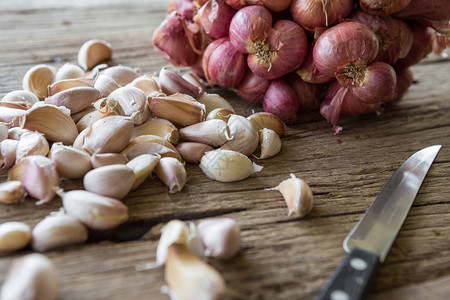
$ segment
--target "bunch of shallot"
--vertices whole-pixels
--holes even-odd
[[[235,90],[241,98],[255,104],[262,104],[265,111],[276,115],[289,124],[297,120],[298,112],[318,110],[333,126],[336,134],[343,128],[338,125],[340,116],[362,114],[382,111],[388,102],[399,101],[412,83],[412,74],[409,67],[417,63],[432,51],[438,54],[447,47],[450,24],[450,2],[446,0],[400,0],[387,1],[369,0],[199,0],[171,0],[166,18],[153,34],[153,45],[174,65],[180,67],[190,67],[195,74],[212,85],[217,85]]]

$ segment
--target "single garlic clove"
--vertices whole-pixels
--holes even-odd
[[[95,78],[75,78],[73,79],[66,79],[54,82],[53,84],[48,87],[48,96],[50,97],[56,95],[56,94],[72,88],[81,87],[83,87],[94,88]]]
[[[231,150],[239,152],[247,156],[251,154],[257,149],[259,142],[259,136],[258,131],[251,121],[244,117],[239,115],[231,115],[227,123],[230,130],[230,133],[233,139],[224,144],[221,149],[227,150]]]
[[[135,138],[139,136],[146,135],[155,135],[160,137],[166,140],[170,143],[175,144],[178,142],[179,137],[179,133],[177,128],[174,124],[167,120],[160,118],[151,118],[144,123],[134,128],[132,138]]]
[[[231,115],[236,114],[232,111],[224,108],[217,108],[208,113],[206,120],[218,119],[228,122],[229,119]]]
[[[183,222],[179,220],[172,220],[163,226],[161,236],[158,243],[156,254],[156,265],[162,265],[166,262],[167,256],[167,248],[173,244],[185,244],[187,240],[189,233],[189,227]]]
[[[20,139],[20,135],[25,132],[29,130],[18,127],[10,127],[8,131],[8,139],[11,139],[19,141]]]
[[[46,256],[36,253],[29,254],[13,261],[2,287],[0,294],[0,299],[17,300],[31,299],[36,300],[56,300],[58,296],[59,282],[59,277],[53,263]]]
[[[105,230],[114,228],[127,221],[129,217],[128,212],[128,208],[121,201],[111,198],[95,194],[91,192],[80,190],[74,190],[66,193],[59,193],[62,198],[64,209],[68,215],[75,217],[89,228],[96,230]]]
[[[94,193],[107,197],[118,199],[124,198],[130,191],[135,181],[135,176],[133,170],[125,165],[117,164],[115,165],[110,165],[97,168],[90,171],[84,176],[83,181],[84,188],[88,191]]]
[[[6,139],[8,139],[8,136],[9,128],[7,124],[0,122],[0,142]]]
[[[169,188],[169,193],[175,193],[181,191],[186,183],[187,177],[186,171],[184,165],[178,160],[172,157],[164,157],[160,159],[159,163],[155,169],[155,172],[160,180]]]
[[[84,70],[88,70],[103,62],[110,60],[112,57],[112,48],[111,44],[103,40],[95,39],[86,42],[82,45],[78,52],[78,63]]]
[[[128,163],[128,159],[126,155],[121,153],[94,153],[91,158],[91,161],[93,168],[97,168],[105,166],[112,165],[120,164],[124,165]]]
[[[206,152],[214,150],[211,146],[202,143],[192,142],[185,142],[177,144],[176,148],[179,153],[185,162],[189,163],[193,163],[197,164],[200,163],[201,159],[205,154]]]
[[[25,247],[29,244],[31,237],[31,228],[27,224],[20,222],[7,222],[0,225],[0,253],[5,252],[10,252],[14,251],[19,250]]]
[[[33,93],[29,91],[21,90],[16,90],[8,93],[3,97],[1,101],[4,102],[14,102],[25,103],[31,106],[36,103],[39,102],[39,98]]]
[[[0,203],[7,204],[11,204],[23,202],[23,201],[25,197],[25,190],[21,182],[20,181],[16,181],[10,180],[12,181],[6,181],[2,183],[0,183]]]
[[[182,75],[183,78],[190,83],[195,86],[199,88],[200,88],[200,96],[207,91],[205,86],[197,76],[193,73],[189,72]]]
[[[101,74],[108,76],[114,80],[120,87],[122,87],[133,81],[134,79],[138,78],[140,74],[134,69],[130,67],[126,66],[118,65],[120,66],[115,66],[104,69]]]
[[[96,110],[95,109],[93,106],[94,105],[91,105],[81,111],[73,114],[71,114],[71,116],[74,122],[77,123],[81,118],[90,113]]]
[[[219,108],[223,108],[233,112],[234,113],[235,112],[233,108],[229,102],[224,98],[217,94],[213,94],[205,93],[202,96],[197,99],[199,102],[204,104],[205,106],[207,116],[212,110]]]
[[[16,150],[19,142],[20,141],[11,139],[7,139],[0,142],[0,163],[1,167],[0,168],[1,170],[6,169],[14,165],[14,164],[16,160]]]
[[[27,91],[31,92],[37,96],[41,100],[47,97],[47,88],[53,81],[54,75],[55,77],[56,68],[46,65],[41,64],[34,66],[27,71],[23,78],[22,84],[22,88]]]
[[[20,135],[16,150],[16,163],[26,156],[37,155],[46,156],[49,152],[49,145],[47,141],[41,133],[27,130],[24,130]]]
[[[230,130],[226,122],[222,120],[216,119],[212,119],[214,120],[205,121],[182,128],[181,128],[179,132],[182,139],[187,141],[196,142],[207,144],[213,147],[220,147],[228,141],[232,140],[230,134]]]
[[[131,190],[135,190],[139,186],[140,186],[151,173],[159,163],[160,157],[155,155],[143,154],[129,161],[126,166],[133,170],[135,177],[135,181]]]
[[[224,280],[218,271],[203,261],[194,254],[188,250],[187,246],[183,244],[172,244],[168,249],[167,260],[165,266],[165,278],[170,289],[171,294],[177,299],[206,299],[213,300],[222,299],[226,293],[226,285]]]
[[[18,162],[14,167],[9,170],[8,175],[8,180],[17,180],[21,182],[26,191],[30,196],[39,200],[36,204],[39,205],[51,201],[55,195],[55,189],[58,188],[59,182],[59,175],[53,162],[49,158],[42,156],[34,155],[25,157]]]
[[[115,114],[125,116],[130,116],[136,126],[143,123],[148,119],[149,115],[149,110],[147,104],[147,98],[144,92],[137,88],[129,86],[125,86],[115,90],[107,97],[107,102],[108,106]]]
[[[84,144],[85,137],[88,132],[89,127],[80,132],[73,143],[72,147],[73,146],[76,149],[87,152],[84,148],[83,150],[83,142]]]
[[[236,256],[239,250],[241,241],[240,228],[234,219],[230,218],[215,218],[203,220],[197,226],[200,237],[206,250],[206,255],[220,259],[230,259],[235,256]]]
[[[262,167],[255,164],[246,156],[238,152],[229,150],[218,149],[212,151],[206,152],[202,158],[200,163],[200,167],[206,176],[211,179],[223,182],[232,182],[245,179],[257,172],[261,171]]]
[[[97,78],[94,85],[94,88],[98,89],[103,97],[106,97],[112,92],[120,87],[111,77],[104,75],[100,74]]]
[[[313,206],[313,195],[311,189],[307,183],[302,180],[298,178],[293,174],[290,174],[290,178],[281,182],[278,186],[267,190],[278,190],[282,194],[288,208],[288,216],[297,216],[302,217],[308,214],[312,210]]]
[[[152,97],[162,93],[162,92],[158,77],[154,74],[145,74],[147,75],[142,75],[135,79],[127,85],[138,88],[143,91],[146,95],[146,96],[150,96]]]
[[[168,96],[156,96],[148,99],[148,104],[151,111],[156,117],[166,119],[178,126],[188,126],[205,120],[205,109],[204,105],[197,101],[193,97],[183,94],[178,93]]]
[[[8,123],[9,125],[13,127],[21,125],[20,124],[20,118],[21,118],[27,114],[27,110],[26,110],[22,108],[13,108],[1,105],[5,103],[6,102],[0,102],[0,122]]]
[[[174,146],[170,143],[164,139],[158,136],[152,135],[143,135],[135,138],[126,146],[122,153],[127,155],[128,159],[133,159],[138,156],[144,154],[149,154],[158,155],[164,157],[173,157],[177,159],[181,162],[183,161],[180,155]]]
[[[170,70],[167,68],[162,68],[159,75],[159,80],[162,90],[165,94],[170,95],[177,93],[181,93],[197,98],[201,93],[201,89],[197,86],[192,84],[181,76],[181,75],[174,71]]]
[[[45,99],[45,104],[52,104],[58,106],[63,106],[70,110],[71,114],[79,112],[88,107],[95,101],[100,97],[100,92],[96,89],[92,87],[85,87],[74,87],[64,90],[49,97]]]
[[[286,126],[284,122],[276,116],[273,114],[266,112],[259,112],[251,115],[248,118],[255,126],[258,130],[262,130],[262,129],[266,128],[270,129],[274,131],[281,137],[287,136],[286,135]]]
[[[31,243],[33,250],[42,252],[77,244],[84,243],[88,237],[88,232],[86,227],[74,217],[66,214],[55,214],[47,217],[40,221],[32,230],[32,241]]]
[[[259,131],[260,137],[261,153],[259,158],[257,159],[265,159],[270,158],[276,155],[280,152],[281,148],[281,140],[278,134],[274,131],[270,129],[265,128]]]
[[[54,164],[58,173],[62,176],[73,179],[78,178],[82,178],[86,173],[92,169],[91,160],[90,155],[73,147],[69,146],[65,146],[60,143],[54,143],[51,148],[50,157]]]
[[[77,130],[80,132],[87,128],[92,124],[97,121],[105,117],[110,116],[113,114],[106,113],[96,110],[93,111],[83,116],[76,124]]]
[[[71,79],[75,79],[83,77],[85,73],[83,69],[77,65],[69,63],[66,63],[60,67],[56,73],[54,77],[53,82],[57,82],[63,80]]]

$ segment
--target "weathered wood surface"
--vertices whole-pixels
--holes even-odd
[[[416,80],[404,100],[387,108],[383,114],[347,118],[342,121],[345,130],[337,136],[332,136],[330,127],[318,113],[301,115],[300,122],[288,128],[288,136],[284,138],[282,152],[275,158],[258,162],[265,167],[262,172],[245,181],[229,184],[209,181],[197,166],[188,165],[189,182],[183,192],[173,195],[168,194],[164,185],[156,178],[147,180],[144,185],[123,201],[130,209],[131,220],[114,231],[92,234],[87,244],[47,253],[57,266],[61,280],[60,299],[169,299],[159,291],[164,282],[163,269],[136,273],[134,265],[153,261],[161,226],[172,218],[194,221],[213,216],[234,217],[242,227],[242,248],[238,257],[226,262],[210,261],[224,276],[228,285],[227,299],[313,299],[343,257],[342,241],[392,174],[409,155],[428,145],[439,144],[443,146],[425,181],[385,263],[381,266],[372,291],[373,299],[410,299],[406,296],[432,287],[434,299],[444,299],[448,292],[448,277],[450,273],[450,213],[449,199],[450,139],[450,61],[444,59],[414,66]],[[82,1],[77,5],[59,1],[57,8],[50,4],[34,7],[23,1],[12,7],[5,1],[0,1],[0,96],[21,87],[21,78],[30,66],[40,63],[47,63],[58,66],[68,61],[75,62],[78,49],[84,41],[93,38],[101,38],[113,43],[115,63],[138,67],[144,72],[158,71],[166,63],[151,47],[151,34],[164,16],[165,1],[117,1],[99,6]],[[285,204],[278,192],[262,190],[276,185],[290,175],[294,173],[309,183],[314,193],[315,207],[310,215],[302,219],[287,217]],[[20,205],[0,206],[0,222],[16,220],[33,226],[50,212],[60,209],[61,201],[56,199],[48,204],[36,207],[31,199]],[[249,106],[229,91],[217,90],[234,104],[239,113],[246,114],[262,108]],[[0,282],[4,279],[11,260],[29,252],[29,248],[16,254],[0,256]],[[81,188],[81,180],[64,180],[61,186],[67,189]],[[1,181],[7,177],[3,171]]]

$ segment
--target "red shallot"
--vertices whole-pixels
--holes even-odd
[[[199,10],[194,20],[200,24],[207,34],[216,39],[224,37],[228,35],[230,23],[236,11],[221,0],[208,0]]]
[[[407,69],[398,69],[394,70],[396,71],[397,82],[394,94],[391,100],[392,101],[400,101],[403,97],[404,95],[412,84],[414,79],[412,70],[409,68],[405,68]]]
[[[272,81],[264,97],[263,101],[263,105],[264,111],[274,114],[286,123],[291,123],[295,121],[296,117],[299,107],[299,103],[293,90],[283,79],[277,79]]]
[[[309,83],[313,83],[317,84],[324,83],[328,82],[334,79],[334,76],[328,76],[324,75],[318,71],[313,61],[313,51],[315,43],[315,41],[313,41],[310,46],[309,52],[307,57],[304,63],[297,69],[296,73],[300,76],[302,80]]]
[[[303,81],[295,72],[288,74],[286,79],[288,83],[294,91],[297,97],[299,104],[299,111],[306,112],[313,111],[319,109],[321,100],[322,89],[324,88],[324,85],[318,84],[314,84]]]
[[[196,12],[196,8],[192,0],[170,0],[168,8],[168,13],[175,11],[182,16],[190,20],[194,16]]]
[[[410,0],[360,0],[360,5],[362,9],[373,15],[386,16],[393,14],[402,10],[412,1]]]
[[[240,97],[249,102],[257,104],[261,104],[263,100],[265,94],[269,86],[270,81],[264,78],[260,77],[256,75],[249,70],[241,82],[237,87],[237,92]]]

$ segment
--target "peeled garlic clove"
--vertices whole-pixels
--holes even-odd
[[[57,82],[63,80],[70,79],[74,79],[84,77],[85,73],[83,69],[77,65],[69,63],[66,63],[60,67],[56,73],[54,77],[53,82]]]
[[[97,121],[105,117],[110,116],[111,116],[111,114],[102,112],[97,110],[95,110],[83,116],[76,124],[77,130],[80,132],[87,128],[92,124]]]
[[[157,265],[162,265],[166,262],[167,256],[167,248],[173,244],[185,244],[187,240],[189,233],[189,227],[183,222],[179,220],[172,220],[163,226],[161,236],[158,243],[156,255],[156,261]]]
[[[229,119],[231,115],[236,114],[232,111],[224,108],[217,108],[208,113],[206,120],[218,119],[228,122]]]
[[[16,150],[19,142],[20,141],[11,139],[7,139],[0,142],[0,165],[1,165],[0,169],[6,169],[14,165],[14,164],[16,160]]]
[[[100,93],[97,89],[90,87],[74,87],[64,90],[45,99],[45,104],[52,104],[58,106],[63,106],[70,110],[71,114],[76,113],[88,107],[95,101],[100,97]]]
[[[129,142],[131,137],[134,125],[130,118],[119,116],[108,116],[97,121],[88,127],[83,140],[83,148],[90,153],[117,153],[123,150]]]
[[[25,190],[21,182],[20,181],[16,181],[10,180],[12,181],[6,181],[2,183],[0,183],[0,203],[9,204],[19,203],[23,201],[25,197]]]
[[[3,97],[1,101],[4,102],[14,102],[25,103],[29,105],[32,105],[38,102],[39,102],[39,98],[33,93],[29,91],[21,90],[16,90],[11,92],[10,92]]]
[[[0,142],[8,138],[8,134],[9,128],[7,125],[8,124],[2,123],[0,121]]]
[[[31,299],[34,300],[56,300],[58,296],[59,282],[59,277],[53,263],[48,258],[41,254],[33,253],[34,254],[29,254],[13,261],[2,287],[0,294],[0,299],[17,300]]]
[[[146,96],[150,96],[152,97],[162,93],[162,92],[158,77],[153,74],[146,74],[148,75],[143,75],[135,79],[127,85],[138,88],[143,91],[146,95]]]
[[[90,155],[73,147],[69,146],[65,146],[60,143],[54,143],[51,148],[50,157],[54,163],[57,171],[61,176],[68,178],[82,178],[86,173],[92,169],[91,160]]]
[[[135,138],[123,149],[122,153],[127,155],[128,159],[133,159],[138,156],[144,154],[150,154],[159,155],[163,157],[173,157],[182,162],[184,162],[175,147],[164,139],[158,136],[152,135],[143,135]]]
[[[177,128],[174,124],[167,120],[160,118],[154,118],[146,120],[146,122],[134,128],[132,138],[135,138],[139,136],[146,135],[155,135],[165,139],[170,143],[174,144],[178,142],[179,137],[179,133]]]
[[[231,150],[239,152],[247,156],[251,154],[257,149],[259,142],[259,136],[258,131],[251,121],[244,117],[239,115],[231,115],[227,123],[230,130],[230,135],[234,138],[225,144],[220,148],[226,150]]]
[[[286,126],[283,121],[276,116],[270,113],[266,112],[259,112],[251,115],[247,118],[256,126],[257,130],[261,130],[265,128],[266,128],[270,129],[274,131],[281,137],[287,136],[286,135]]]
[[[224,98],[217,94],[214,94],[204,93],[201,97],[197,98],[198,102],[203,103],[205,106],[207,116],[209,113],[215,109],[219,108],[223,108],[233,112],[234,113],[235,112],[233,108],[229,102]]]
[[[169,193],[175,193],[181,191],[185,184],[187,179],[186,171],[184,165],[178,160],[172,157],[164,157],[160,159],[159,163],[155,169],[155,172],[160,180],[169,187]]]
[[[55,214],[47,217],[40,221],[32,230],[32,243],[31,243],[33,250],[42,252],[77,244],[84,243],[88,237],[88,232],[86,227],[74,217],[66,214]]]
[[[200,163],[201,159],[205,154],[206,152],[214,150],[211,146],[202,143],[192,142],[182,142],[184,143],[179,143],[176,147],[177,150],[185,162],[190,163],[196,163],[196,164]]]
[[[91,104],[90,106],[89,106],[81,111],[74,114],[71,114],[71,116],[74,122],[77,123],[81,118],[90,113],[96,110],[95,109]]]
[[[140,75],[136,70],[130,67],[126,66],[118,65],[120,66],[115,66],[107,68],[101,72],[103,73],[101,74],[108,76],[114,80],[120,87],[122,87],[133,81],[135,79]]]
[[[111,77],[104,75],[100,74],[96,80],[94,86],[94,88],[98,89],[103,97],[106,97],[112,92],[120,87]]]
[[[282,194],[288,208],[289,209],[288,216],[297,216],[302,217],[308,214],[312,210],[313,206],[313,195],[309,185],[302,180],[298,178],[293,174],[290,174],[290,178],[281,182],[278,186],[267,190],[278,190]]]
[[[128,208],[121,201],[111,198],[95,194],[91,192],[80,190],[74,190],[66,193],[60,193],[63,203],[63,207],[67,214],[76,218],[89,228],[96,230],[105,230],[114,228],[127,221],[129,217],[128,212]]]
[[[180,93],[192,96],[192,97],[197,98],[201,92],[201,88],[192,84],[181,76],[181,75],[167,68],[162,68],[159,75],[159,80],[162,90],[165,94],[170,95],[177,93]]]
[[[26,130],[20,134],[19,142],[16,149],[16,162],[20,161],[24,157],[28,156],[35,155],[47,156],[49,149],[49,145],[47,141],[41,133]]]
[[[226,122],[218,119],[212,119],[214,120],[205,121],[185,127],[180,129],[179,133],[181,138],[187,141],[196,142],[207,144],[213,147],[219,147],[228,141],[232,139],[230,135],[230,130]]]
[[[91,158],[91,161],[93,168],[97,168],[105,166],[118,164],[122,164],[124,165],[128,163],[128,159],[126,155],[121,153],[94,153]]]
[[[103,62],[110,60],[112,57],[112,48],[111,44],[103,40],[95,39],[86,42],[82,45],[78,52],[78,63],[84,70],[88,70]]]
[[[191,73],[186,73],[182,75],[183,79],[184,79],[193,85],[199,88],[200,88],[200,95],[206,92],[206,88],[205,85],[203,85],[201,81],[195,74]]]
[[[226,293],[226,285],[224,280],[220,273],[199,258],[194,254],[188,250],[187,246],[183,244],[172,244],[168,249],[167,260],[165,266],[165,278],[170,289],[171,294],[177,299],[222,299]]]
[[[232,182],[245,179],[257,172],[261,171],[262,167],[255,164],[246,156],[236,151],[217,149],[217,150],[206,152],[202,158],[200,163],[200,167],[206,176],[211,179],[223,182]]]
[[[270,129],[265,128],[261,130],[260,131],[260,137],[261,153],[259,159],[265,159],[270,158],[276,155],[280,152],[281,148],[281,140],[278,134],[274,131]]]
[[[135,181],[135,176],[133,170],[124,165],[117,164],[115,165],[110,165],[97,168],[90,171],[84,176],[83,183],[85,189],[90,192],[116,199],[122,199],[129,193]]]
[[[238,253],[240,246],[241,239],[239,226],[233,218],[214,218],[203,220],[198,224],[197,228],[204,246],[205,246],[207,256],[214,257],[220,259],[230,259]]]
[[[109,107],[115,114],[125,116],[129,116],[133,120],[134,124],[138,125],[144,123],[148,118],[149,114],[149,110],[147,104],[147,98],[144,92],[137,88],[128,86],[127,86],[114,90],[107,98],[107,103]]]
[[[0,253],[5,252],[9,252],[19,250],[27,246],[30,241],[31,237],[31,228],[27,224],[20,222],[7,222],[0,225]]]
[[[205,110],[204,105],[197,101],[195,99],[188,95],[178,93],[168,96],[157,96],[150,98],[148,104],[151,111],[156,117],[166,119],[178,126],[188,126],[203,121],[205,118]]]
[[[142,184],[155,168],[158,165],[160,158],[159,156],[147,154],[143,154],[129,161],[126,166],[133,170],[135,177],[135,181],[131,190],[135,190],[138,186]]]
[[[41,100],[47,97],[47,88],[53,81],[54,75],[55,77],[56,68],[46,65],[41,64],[34,66],[28,70],[24,76],[22,83],[22,88],[27,91],[31,92],[37,96]]]
[[[48,87],[48,96],[50,97],[56,95],[56,94],[72,88],[81,87],[85,87],[92,88],[94,87],[95,79],[93,78],[76,78],[72,79],[66,79],[54,82],[53,84]]]
[[[25,157],[18,162],[8,173],[8,180],[17,180],[21,182],[26,191],[30,196],[39,200],[36,204],[39,205],[51,201],[55,195],[55,189],[58,188],[59,182],[59,175],[53,162],[49,158],[42,156],[35,155]]]

